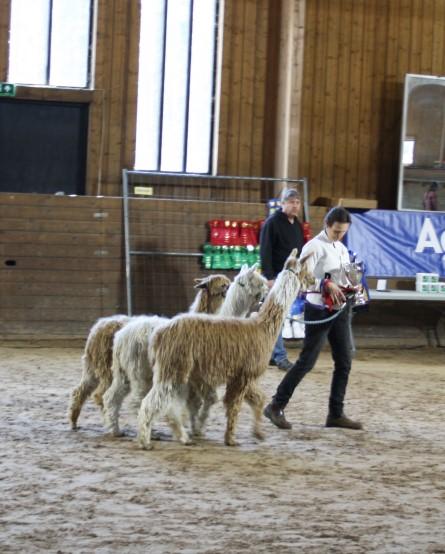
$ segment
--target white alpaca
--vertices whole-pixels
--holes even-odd
[[[90,330],[86,343],[84,354],[82,358],[83,368],[80,384],[72,391],[68,412],[68,416],[72,429],[76,429],[78,420],[83,404],[92,393],[96,403],[103,409],[103,395],[112,383],[112,355],[113,341],[115,334],[133,319],[123,315],[115,315],[99,319]],[[230,279],[224,275],[218,274],[195,280],[198,292],[189,310],[205,313],[214,313],[219,310],[223,302],[230,284]]]
[[[163,318],[142,316],[129,323],[115,335],[113,349],[113,380],[111,385],[104,396],[104,415],[106,423],[114,436],[119,436],[119,414],[122,403],[127,394],[131,391],[133,399],[132,405],[138,409],[141,402],[152,386],[152,369],[148,354],[149,341],[155,328],[169,320]],[[256,271],[256,266],[249,269],[247,265],[242,267],[240,271],[229,288],[225,299],[218,314],[220,316],[235,316],[244,317],[250,314],[266,295],[268,291],[266,279]],[[192,389],[188,402],[192,424],[195,433],[201,430],[207,417],[209,409],[216,399],[216,394],[214,390],[208,390],[203,398],[198,389]]]
[[[142,402],[138,417],[139,429],[139,440],[142,447],[150,448],[151,428],[154,421],[163,414],[168,414],[174,431],[180,441],[186,444],[191,441],[183,425],[180,415],[186,400],[184,389],[190,383],[200,383],[202,391],[226,384],[225,402],[227,413],[227,425],[225,435],[225,444],[235,445],[234,435],[237,418],[243,399],[251,386],[256,384],[257,380],[266,369],[271,351],[279,333],[285,316],[298,293],[301,285],[305,287],[313,284],[314,280],[307,270],[305,260],[297,261],[295,249],[289,257],[259,312],[246,319],[188,314],[179,315],[155,330],[150,343],[151,357],[154,361],[153,372],[153,386]],[[263,404],[262,399],[256,399],[254,434],[258,432]]]

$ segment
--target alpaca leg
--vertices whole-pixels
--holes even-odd
[[[199,426],[198,421],[198,416],[202,403],[202,396],[194,386],[190,384],[187,396],[187,407],[190,417],[191,428],[193,436],[199,436],[200,434]]]
[[[215,390],[209,387],[204,394],[203,404],[199,414],[197,425],[197,432],[201,435],[203,430],[205,426],[209,415],[210,409],[218,400],[217,394]]]
[[[113,436],[121,436],[122,434],[119,428],[119,414],[124,398],[128,395],[130,388],[128,380],[122,370],[118,369],[114,370],[114,377],[111,385],[105,393],[103,397],[104,407],[104,418],[106,426],[109,428]]]
[[[112,381],[111,371],[110,376],[106,377],[102,375],[101,376],[97,387],[93,394],[93,400],[101,409],[103,412],[104,404],[103,397],[105,393],[111,385]]]
[[[242,387],[239,382],[235,381],[227,384],[226,392],[224,400],[224,403],[226,407],[227,423],[225,435],[225,444],[229,446],[236,446],[237,444],[234,437],[237,420],[245,392],[245,387]]]
[[[140,407],[142,401],[152,387],[152,380],[151,376],[147,377],[137,376],[137,379],[134,375],[130,377],[131,401],[131,406],[133,410],[137,413]]]
[[[87,399],[92,393],[98,385],[98,378],[94,375],[94,371],[88,365],[84,369],[79,385],[72,391],[70,403],[68,411],[68,418],[72,429],[77,429],[77,422],[83,405]]]
[[[138,416],[138,439],[141,447],[148,450],[148,449],[152,448],[151,442],[151,430],[153,421],[169,410],[172,400],[172,384],[156,383],[151,389],[147,395],[142,401]]]
[[[265,396],[263,392],[256,383],[251,383],[248,388],[246,392],[245,399],[253,411],[254,417],[253,434],[256,438],[260,440],[264,440],[265,436],[262,430],[261,425],[262,416],[263,410],[265,403]]]
[[[186,399],[187,397],[187,391],[185,387],[183,387],[177,392],[173,393],[171,406],[168,414],[169,422],[174,433],[180,442],[186,445],[193,444],[187,431],[184,426],[184,414],[187,410],[188,412]]]

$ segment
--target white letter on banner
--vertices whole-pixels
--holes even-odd
[[[416,246],[415,252],[419,253],[423,252],[427,248],[432,248],[435,253],[443,253],[435,230],[430,218],[425,218],[419,237],[418,242]]]

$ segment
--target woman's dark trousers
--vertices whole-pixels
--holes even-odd
[[[329,402],[329,414],[334,417],[340,417],[343,412],[343,404],[351,365],[352,353],[351,328],[350,324],[351,310],[348,305],[336,318],[326,323],[305,325],[305,336],[302,350],[298,359],[282,380],[273,399],[273,404],[282,409],[287,405],[295,389],[306,374],[313,368],[324,345],[329,341],[334,362],[334,370],[332,378]],[[331,317],[336,312],[330,312],[326,309],[320,309],[306,304],[304,314],[305,321],[319,321]]]

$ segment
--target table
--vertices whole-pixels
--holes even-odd
[[[397,289],[382,291],[374,289],[370,289],[369,292],[371,302],[376,301],[428,301],[435,304],[435,308],[439,313],[439,317],[434,330],[438,346],[445,346],[445,304],[436,304],[438,302],[445,302],[445,294],[437,293],[423,293],[411,290],[397,290]]]
[[[392,290],[382,291],[374,289],[370,289],[369,292],[371,300],[391,300],[424,301],[445,301],[445,294],[435,293],[422,293],[417,291],[407,290],[398,290],[394,289]]]

